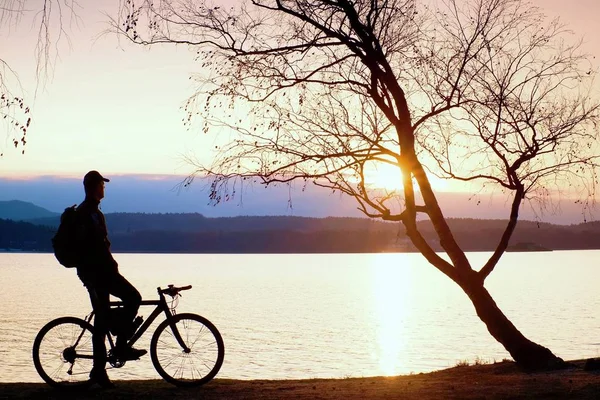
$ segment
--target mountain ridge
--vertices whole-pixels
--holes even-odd
[[[10,219],[14,221],[23,221],[38,218],[50,218],[60,216],[60,214],[53,212],[42,207],[38,206],[33,203],[19,200],[10,200],[6,201],[0,201],[0,219]]]

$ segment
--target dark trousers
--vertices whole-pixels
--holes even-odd
[[[131,334],[131,325],[133,320],[137,314],[141,301],[141,295],[130,282],[129,283],[121,274],[117,273],[99,282],[83,282],[88,290],[95,315],[94,322],[94,330],[92,338],[93,346],[93,369],[105,368],[107,354],[105,342],[105,338],[109,328],[112,328],[117,321],[113,321],[115,314],[110,309],[110,295],[120,298],[123,303],[123,310],[119,317],[118,323],[122,325],[119,330],[119,335],[117,341],[118,346],[125,345]]]

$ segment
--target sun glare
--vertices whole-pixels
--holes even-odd
[[[398,167],[383,163],[378,163],[365,172],[365,181],[368,186],[374,189],[384,189],[390,191],[394,191],[401,192],[402,188],[402,173]]]
[[[365,172],[365,179],[367,186],[373,189],[382,189],[402,193],[403,185],[402,181],[403,177],[402,173],[398,167],[384,163],[379,163],[375,166],[374,166]],[[450,183],[448,180],[439,178],[432,174],[427,174],[429,181],[434,191],[448,191],[450,188]],[[418,186],[415,184],[415,190],[418,191]]]

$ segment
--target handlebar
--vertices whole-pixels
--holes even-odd
[[[189,285],[181,287],[176,287],[172,284],[169,284],[167,288],[163,289],[159,287],[158,289],[159,293],[168,295],[172,297],[174,297],[179,294],[180,291],[188,290],[192,288],[192,285]]]

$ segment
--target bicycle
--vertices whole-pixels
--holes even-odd
[[[177,386],[197,386],[205,384],[215,377],[222,365],[224,358],[224,343],[219,331],[210,321],[200,315],[189,313],[176,314],[175,310],[181,291],[191,289],[191,285],[182,287],[169,286],[165,289],[157,288],[159,300],[142,300],[141,306],[156,306],[145,322],[138,327],[127,343],[131,347],[140,338],[160,314],[164,313],[166,317],[155,330],[150,343],[150,353],[153,366],[162,378],[168,382]],[[92,335],[94,330],[91,321],[94,315],[93,311],[83,319],[75,317],[60,317],[49,322],[41,329],[34,340],[33,351],[33,359],[36,370],[45,382],[55,387],[83,387],[91,384],[89,376],[93,363]],[[109,330],[107,337],[109,343],[107,361],[114,368],[122,368],[127,361],[113,356],[115,341]],[[122,307],[122,302],[110,302],[111,309]],[[168,305],[165,294],[173,298]]]

